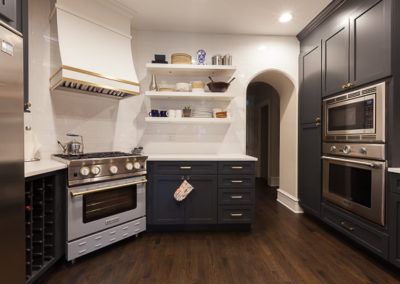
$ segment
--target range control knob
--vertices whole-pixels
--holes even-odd
[[[117,174],[118,172],[118,167],[114,165],[110,166],[109,170],[111,174]]]
[[[95,175],[98,175],[100,172],[100,167],[96,166],[92,166],[91,169],[91,173]]]
[[[363,154],[367,154],[367,149],[365,147],[361,147],[360,149],[360,153]]]
[[[82,167],[80,170],[80,174],[83,176],[88,176],[90,173],[90,169],[87,167]]]
[[[331,146],[330,149],[331,152],[335,152],[336,150],[336,146]]]
[[[349,154],[351,151],[351,147],[349,145],[345,145],[347,146],[344,146],[343,151],[344,154]]]
[[[134,164],[134,168],[138,170],[139,169],[141,168],[141,164],[139,162],[135,162]]]
[[[134,166],[133,163],[129,162],[128,161],[125,165],[126,170],[130,171],[133,170]]]

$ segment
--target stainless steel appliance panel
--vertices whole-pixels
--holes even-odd
[[[22,38],[18,32],[13,32],[11,28],[0,22],[0,131],[1,135],[0,142],[0,231],[1,238],[0,245],[0,250],[3,256],[0,258],[1,276],[2,283],[25,283],[25,217],[24,172],[23,99],[23,42]]]
[[[385,82],[354,91],[323,100],[323,140],[333,142],[385,142],[385,93],[386,87]]]
[[[371,160],[350,158],[334,156],[323,156],[323,198],[341,207],[380,225],[385,226],[385,180],[386,162]]]

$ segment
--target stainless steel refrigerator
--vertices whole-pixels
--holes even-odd
[[[17,31],[0,21],[0,255],[0,283],[25,283],[25,207],[24,172],[24,119],[23,106],[24,102],[23,87],[23,42],[22,35]]]

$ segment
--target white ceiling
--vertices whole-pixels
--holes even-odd
[[[275,35],[295,35],[303,29],[331,0],[108,0],[122,7],[132,15],[132,25],[135,30],[171,31],[244,34]],[[279,16],[285,12],[291,12],[293,15],[293,20],[288,23],[283,24],[279,22]]]

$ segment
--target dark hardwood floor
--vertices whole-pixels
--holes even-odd
[[[285,207],[276,202],[276,192],[258,181],[256,200],[256,216],[252,232],[144,232],[138,239],[132,238],[96,253],[79,259],[73,266],[62,261],[43,279],[41,283],[94,283],[231,283],[400,283],[400,273],[394,267],[374,256],[319,221],[302,214],[294,214]]]

